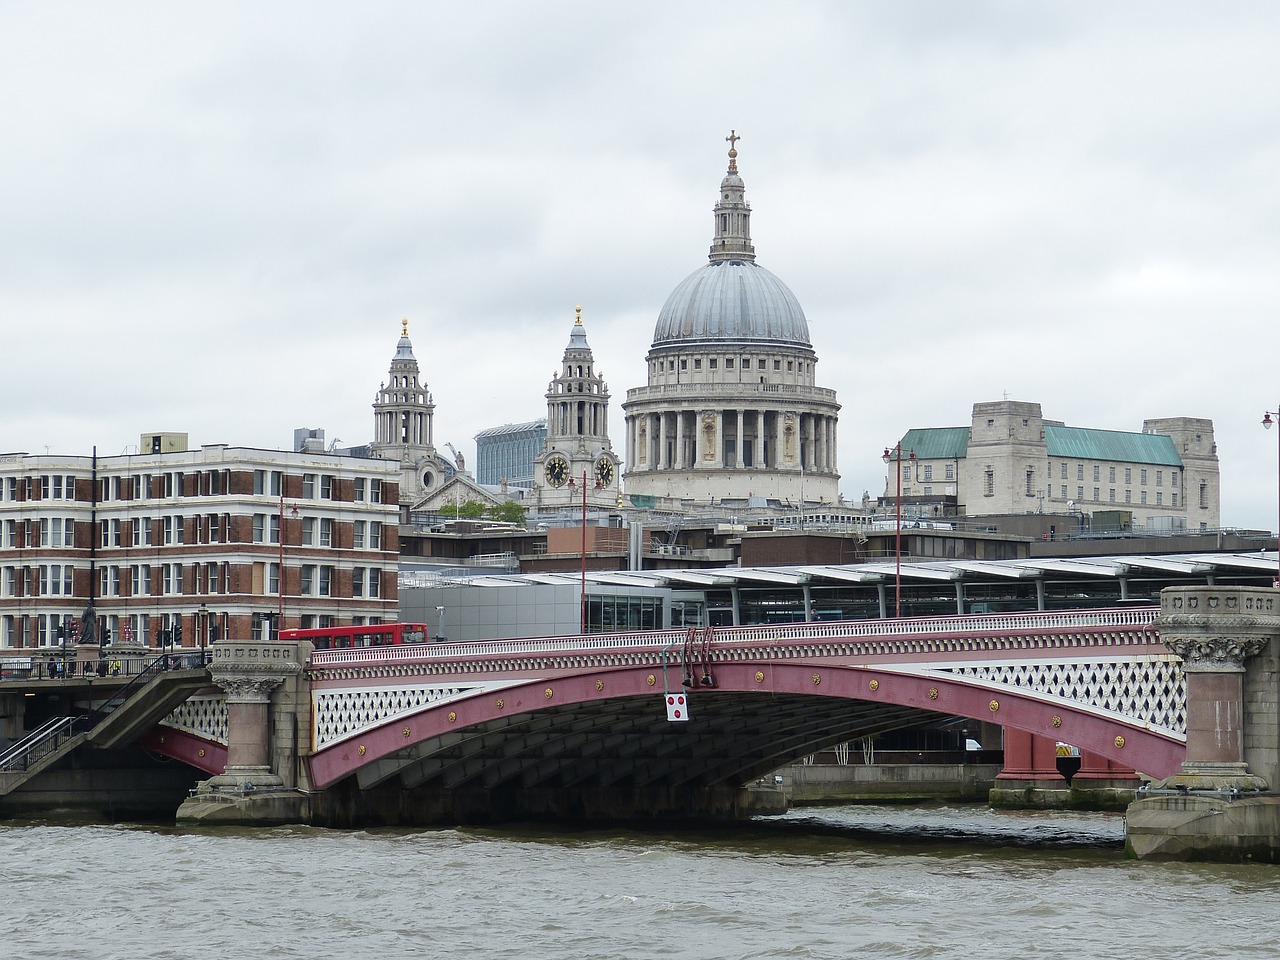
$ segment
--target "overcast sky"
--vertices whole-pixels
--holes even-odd
[[[490,426],[539,418],[580,303],[589,340],[612,392],[611,435],[621,453],[625,390],[645,384],[644,358],[665,296],[705,260],[730,128],[736,129],[758,260],[792,288],[809,319],[820,385],[839,391],[841,492],[850,500],[883,492],[882,449],[912,426],[967,425],[975,400],[1038,400],[1046,416],[1077,426],[1139,431],[1145,416],[1212,417],[1221,457],[1223,525],[1277,528],[1277,436],[1258,424],[1280,401],[1280,3],[827,2],[823,3],[0,3],[0,451],[122,454],[149,431],[187,431],[192,442],[290,448],[294,427],[320,427],[346,447],[372,439],[372,403],[407,315],[416,355],[436,401],[435,434],[474,460],[474,434]]]

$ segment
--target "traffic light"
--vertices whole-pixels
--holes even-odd
[[[56,625],[55,632],[55,637],[60,644],[65,643],[67,633],[65,623],[60,622]]]
[[[172,633],[174,646],[181,646],[182,642],[182,620],[179,618],[174,621],[174,625]]]
[[[105,646],[109,644],[111,636],[110,628],[104,626],[101,633],[100,646]]]

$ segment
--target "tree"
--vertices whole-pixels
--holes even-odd
[[[489,508],[488,516],[495,520],[517,524],[523,523],[525,519],[525,510],[517,501],[509,500]]]

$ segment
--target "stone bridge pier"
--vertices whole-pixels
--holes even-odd
[[[302,670],[312,648],[310,643],[295,641],[227,641],[213,644],[210,671],[212,680],[225,691],[227,710],[227,759],[225,772],[200,783],[190,798],[181,805],[176,818],[181,823],[205,822],[262,824],[302,822],[305,818],[308,786],[305,762],[309,738],[310,694]]]
[[[1208,586],[1167,588],[1161,592],[1161,613],[1155,624],[1165,645],[1182,659],[1186,685],[1186,760],[1177,774],[1151,784],[1127,810],[1127,847],[1132,855],[1143,858],[1280,861],[1280,776],[1280,589]]]

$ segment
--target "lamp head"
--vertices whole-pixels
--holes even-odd
[[[1270,429],[1274,421],[1273,421],[1270,411],[1264,413],[1264,417],[1261,424],[1267,429]]]
[[[885,463],[889,463],[892,459],[892,455],[890,450],[887,446],[884,450],[882,458]]]

